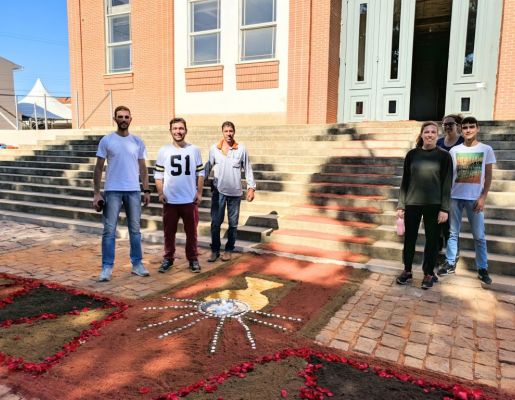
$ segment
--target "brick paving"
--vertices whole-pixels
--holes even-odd
[[[317,343],[342,350],[364,354],[411,367],[442,373],[509,391],[515,393],[515,296],[483,290],[479,280],[454,276],[443,277],[429,292],[420,289],[420,281],[415,280],[412,286],[401,286],[396,284],[393,276],[373,273],[355,294],[332,318],[316,338]]]
[[[364,354],[411,367],[452,375],[476,383],[481,383],[515,393],[515,296],[482,289],[479,280],[458,276],[443,277],[430,291],[420,290],[420,280],[415,280],[412,286],[398,286],[392,275],[373,273],[362,284],[359,290],[338,310],[316,338],[318,343],[341,350]],[[71,231],[0,220],[0,230],[3,234],[0,250],[0,271],[30,278],[36,278],[127,299],[136,299],[156,295],[184,282],[194,276],[188,269],[182,244],[178,246],[177,259],[172,270],[165,274],[156,273],[161,259],[162,245],[144,243],[144,262],[151,275],[147,278],[132,276],[129,258],[129,245],[127,240],[117,240],[116,260],[112,280],[106,284],[97,282],[100,269],[100,236]],[[208,264],[209,249],[200,249],[200,262],[204,272],[221,266],[221,262]],[[0,400],[25,399],[4,385],[0,385]]]
[[[24,277],[46,280],[77,288],[130,299],[144,298],[170,289],[195,276],[188,270],[188,262],[185,257],[184,246],[178,243],[174,265],[170,271],[164,274],[156,272],[162,259],[163,245],[143,243],[144,264],[150,273],[151,277],[140,277],[131,275],[131,265],[129,257],[129,239],[117,239],[115,264],[111,281],[99,283],[97,280],[100,273],[101,259],[100,236],[80,232],[5,221],[0,221],[0,229],[4,238],[0,244],[0,272],[11,273]],[[222,262],[207,263],[211,250],[200,248],[199,261],[204,272],[220,266]],[[238,259],[236,254],[233,260]]]

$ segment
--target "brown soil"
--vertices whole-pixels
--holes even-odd
[[[299,394],[299,390],[304,384],[304,379],[297,374],[306,367],[306,360],[296,357],[289,357],[288,359],[256,366],[254,370],[250,372],[243,378],[233,377],[223,382],[214,393],[205,393],[203,390],[197,393],[192,393],[185,397],[188,400],[216,400],[220,398],[232,400],[281,399],[281,391],[284,389],[290,398],[294,398],[295,394]]]
[[[421,387],[409,382],[404,382],[395,378],[386,378],[380,377],[370,370],[362,371],[347,364],[324,361],[313,357],[312,363],[316,364],[321,363],[323,367],[317,371],[318,385],[328,389],[334,394],[333,399],[358,400],[366,399],[375,400],[396,400],[400,399],[421,400],[431,400],[442,399],[447,396],[452,398],[452,394],[441,390],[425,393]]]
[[[12,356],[21,357],[28,362],[42,362],[45,358],[53,355],[62,349],[63,345],[69,342],[83,331],[90,328],[91,321],[101,321],[115,309],[100,309],[81,313],[80,315],[63,315],[56,319],[38,321],[31,324],[27,324],[11,325],[10,327],[0,329],[0,351],[5,354]]]
[[[75,310],[80,310],[84,308],[99,308],[105,306],[104,302],[85,295],[76,295],[60,290],[52,289],[45,286],[39,286],[17,297],[14,302],[0,309],[0,322],[8,320],[13,320],[25,317],[34,317],[45,313],[49,313],[59,315]]]

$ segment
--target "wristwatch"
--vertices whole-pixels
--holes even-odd
[[[151,190],[149,189],[145,189],[144,188],[143,193],[147,193],[150,194],[151,192]]]

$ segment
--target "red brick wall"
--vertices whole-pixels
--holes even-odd
[[[336,123],[338,92],[341,1],[333,0],[319,0],[315,2],[307,0],[290,1],[289,73],[288,90],[288,123]]]
[[[515,69],[515,0],[504,0],[503,11],[499,60],[496,94],[494,112],[494,119],[499,120],[515,120],[515,79],[513,79],[513,72]]]
[[[258,89],[275,88],[279,87],[279,61],[272,61],[268,62],[260,62],[236,64],[236,81],[238,90],[247,90]]]
[[[186,92],[223,91],[223,76],[224,70],[223,66],[213,66],[211,67],[199,67],[187,68],[185,69],[186,83]]]
[[[173,35],[173,0],[131,0],[132,68],[132,73],[117,75],[106,75],[105,29],[104,0],[68,0],[68,16],[70,53],[72,98],[79,92],[79,108],[81,124],[98,105],[108,90],[112,90],[114,107],[123,104],[131,108],[134,125],[166,124],[173,114],[174,106]],[[111,123],[109,113],[109,100],[107,99],[86,123],[86,127],[97,126],[106,126]],[[74,125],[76,125],[76,110],[74,105]]]

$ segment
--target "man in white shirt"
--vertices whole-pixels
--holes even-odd
[[[187,128],[186,121],[182,118],[175,118],[170,121],[170,131],[172,138],[172,143],[164,146],[159,150],[156,162],[154,177],[157,191],[159,195],[159,200],[163,205],[164,252],[163,260],[158,271],[164,273],[172,267],[175,255],[175,243],[178,221],[182,217],[186,240],[186,256],[189,262],[190,271],[197,273],[202,271],[198,261],[197,236],[197,228],[199,219],[198,210],[198,205],[201,201],[204,178],[204,169],[199,148],[186,142]]]
[[[140,276],[150,276],[142,263],[142,253],[140,228],[141,208],[141,195],[139,177],[143,188],[143,205],[147,206],[150,201],[150,194],[147,167],[145,162],[146,150],[144,143],[139,137],[130,134],[128,129],[132,120],[130,110],[124,106],[118,106],[114,112],[114,120],[117,125],[117,131],[103,137],[100,141],[96,155],[97,159],[94,174],[94,190],[93,207],[98,211],[103,210],[103,218],[104,228],[102,238],[102,270],[99,278],[100,282],[110,281],[115,257],[115,241],[118,218],[122,204],[126,213],[130,242],[130,257],[132,265],[132,274]],[[104,186],[104,197],[100,192],[103,168],[107,159],[107,165],[106,178]]]
[[[235,125],[229,121],[225,121],[222,125],[223,138],[220,142],[211,146],[209,153],[209,159],[206,165],[206,176],[209,176],[210,171],[214,170],[214,178],[212,186],[211,219],[211,247],[212,253],[207,262],[215,262],[220,255],[220,228],[224,219],[225,209],[227,205],[228,221],[229,225],[224,253],[221,257],[223,261],[229,261],[235,246],[241,199],[243,192],[241,182],[241,174],[243,170],[248,187],[246,199],[249,203],[253,201],[256,187],[253,176],[252,168],[246,148],[235,141]]]
[[[467,117],[462,120],[462,134],[464,138],[464,144],[453,147],[450,151],[453,163],[453,182],[451,192],[450,221],[450,234],[446,250],[446,261],[437,274],[446,275],[455,272],[459,236],[463,209],[465,209],[474,240],[476,266],[479,280],[490,285],[492,281],[488,274],[487,249],[483,211],[492,180],[492,170],[496,160],[493,149],[489,146],[478,141],[477,136],[480,130],[478,121],[473,117]]]

